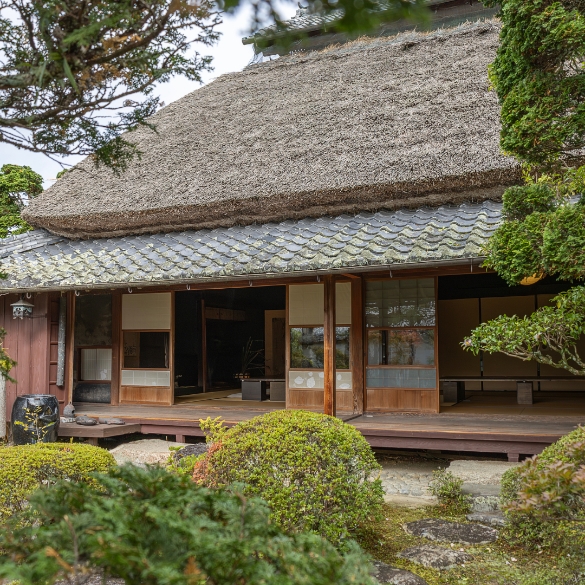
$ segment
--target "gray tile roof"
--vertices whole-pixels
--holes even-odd
[[[364,268],[424,264],[482,257],[482,247],[500,222],[501,204],[489,201],[476,204],[369,213],[305,219],[259,225],[87,240],[72,240],[39,230],[4,240],[0,244],[0,268],[8,277],[0,283],[0,290],[49,290],[162,284],[260,277],[264,275],[291,275],[317,271],[349,270]]]

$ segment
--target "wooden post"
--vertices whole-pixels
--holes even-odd
[[[202,389],[203,393],[207,392],[207,377],[208,373],[207,364],[207,339],[206,316],[206,311],[205,300],[201,298],[201,333],[202,345],[201,349],[202,371]]]
[[[121,324],[121,314],[122,296],[121,291],[117,290],[112,292],[112,354],[111,377],[111,405],[119,405],[120,393],[121,374],[123,355],[123,346]]]
[[[57,366],[56,385],[63,388],[65,381],[65,376],[66,334],[67,312],[67,297],[62,295],[59,299],[58,330],[57,357]]]
[[[75,305],[75,293],[72,291],[67,293],[67,308],[65,352],[65,377],[64,381],[65,385],[65,404],[72,402],[73,396],[73,385],[74,381],[73,376],[74,348]]]
[[[335,292],[335,279],[333,275],[326,275],[324,278],[324,413],[332,416],[336,416],[336,330],[336,322],[335,309],[336,305]]]
[[[352,376],[353,414],[362,414],[364,409],[365,380],[364,379],[364,329],[363,284],[363,280],[361,276],[360,277],[351,279],[351,345],[350,349]]]

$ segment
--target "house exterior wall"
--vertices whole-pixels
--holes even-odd
[[[18,300],[19,295],[10,294],[0,297],[0,326],[6,330],[5,346],[10,357],[18,363],[10,374],[17,382],[7,382],[6,388],[7,396],[7,418],[10,419],[13,404],[17,396],[25,394],[51,394],[56,395],[62,408],[65,398],[64,389],[56,386],[57,341],[58,327],[58,296],[47,293],[35,294],[29,301],[34,303],[33,318],[13,319],[11,304]]]

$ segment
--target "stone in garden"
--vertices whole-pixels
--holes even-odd
[[[505,525],[505,517],[503,513],[499,511],[483,512],[478,512],[472,513],[467,515],[467,520],[473,522],[477,522],[488,525],[502,527]]]
[[[124,425],[127,423],[123,420],[118,418],[100,418],[99,421],[100,424],[115,425]]]
[[[423,545],[409,548],[398,554],[399,557],[423,566],[441,570],[450,569],[474,559],[470,554],[464,552],[431,545]]]
[[[75,423],[84,426],[94,426],[98,424],[98,420],[97,419],[82,415],[77,417],[76,416]]]
[[[374,561],[375,570],[373,575],[380,584],[401,585],[427,585],[427,582],[419,576],[409,571],[393,567],[379,561]]]
[[[497,539],[498,531],[493,528],[477,524],[464,524],[438,519],[426,519],[405,524],[404,528],[406,532],[412,535],[429,539],[434,541],[452,543],[459,543],[471,545],[484,544],[493,542]]]
[[[175,463],[179,462],[183,458],[187,456],[197,455],[201,455],[207,452],[208,448],[207,443],[202,442],[200,443],[190,444],[172,453],[172,456]]]
[[[165,465],[168,461],[171,454],[169,447],[176,446],[184,447],[183,443],[170,442],[159,439],[142,439],[144,440],[133,441],[119,445],[110,451],[118,464],[123,464],[129,462],[137,465],[156,464]]]

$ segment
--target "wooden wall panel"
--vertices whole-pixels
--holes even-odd
[[[121,386],[119,400],[120,404],[134,403],[149,404],[162,404],[169,405],[173,403],[169,400],[169,388],[161,387]]]
[[[0,326],[6,330],[5,346],[10,357],[18,363],[11,372],[11,377],[15,379],[17,383],[7,382],[6,386],[7,402],[7,418],[10,419],[12,406],[17,395],[35,393],[50,394],[49,377],[49,305],[50,297],[48,292],[34,296],[32,300],[34,307],[32,319],[13,319],[11,304],[19,300],[19,295],[11,294],[0,297]]]
[[[324,395],[323,390],[293,389],[289,387],[287,408],[317,410],[323,413]]]
[[[412,389],[367,389],[367,406],[368,411],[413,411],[436,412],[436,389],[424,390]]]
[[[460,344],[479,323],[479,298],[443,300],[438,302],[438,333],[439,373],[440,377],[453,376],[480,376],[480,357],[462,349]],[[480,390],[480,384],[467,382],[465,387],[470,390]]]
[[[532,313],[535,308],[535,300],[534,295],[529,296],[507,297],[490,297],[481,299],[481,320],[484,322],[505,314],[509,316],[515,315],[522,317]],[[535,362],[526,362],[500,354],[486,354],[484,356],[484,376],[537,376],[537,367]],[[516,382],[484,382],[484,390],[516,390]]]

